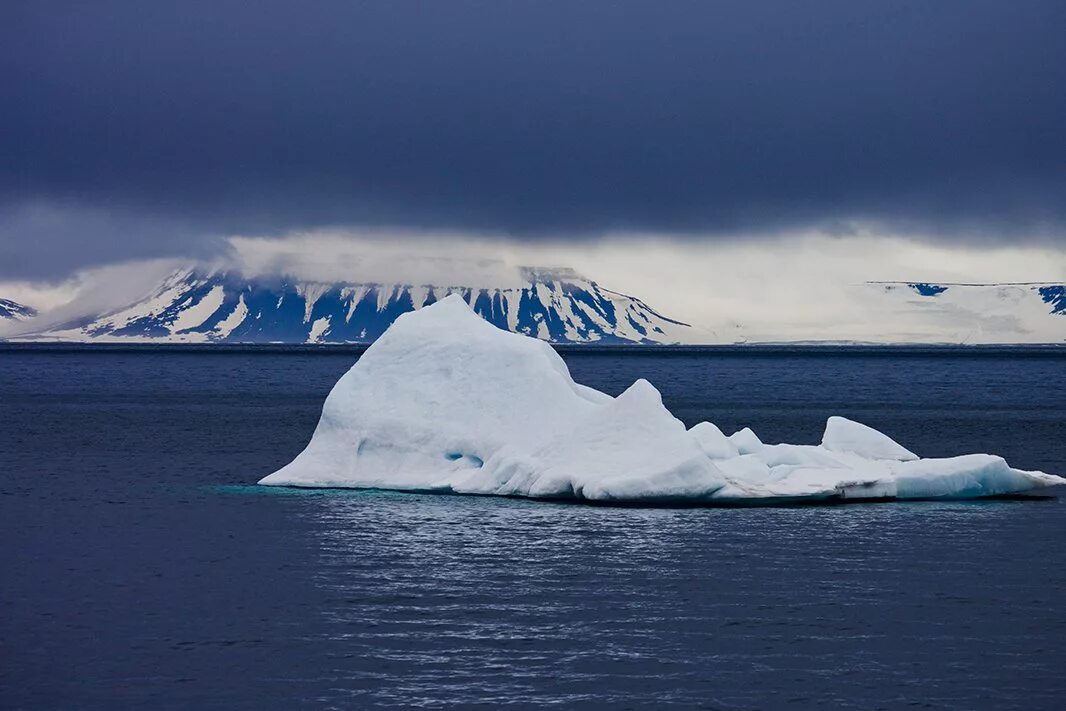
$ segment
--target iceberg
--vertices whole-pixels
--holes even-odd
[[[666,409],[659,393],[647,380],[638,380],[617,398],[574,382],[563,359],[544,341],[499,329],[475,314],[457,294],[424,308],[400,316],[332,388],[309,444],[292,462],[258,482],[270,486],[361,488],[578,500],[590,502],[737,505],[878,500],[975,498],[1022,493],[1066,483],[1060,476],[1010,468],[1002,458],[984,454],[924,460],[876,430],[842,417],[830,417],[820,445],[765,444],[748,427],[728,437],[713,423],[702,422],[689,429]]]

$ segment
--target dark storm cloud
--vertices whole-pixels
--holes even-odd
[[[118,252],[137,242],[144,252],[170,252],[184,235],[267,232],[329,224],[395,225],[490,231],[532,238],[624,229],[695,233],[762,232],[816,224],[846,230],[850,220],[878,221],[957,238],[985,239],[1056,235],[1066,216],[1066,4],[1060,1],[773,2],[360,3],[356,2],[8,2],[0,10],[0,241],[0,251],[39,265],[52,251],[69,257]],[[22,241],[11,225],[27,204],[77,206],[164,225],[135,235],[113,228]]]

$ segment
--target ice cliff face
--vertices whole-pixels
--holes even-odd
[[[374,341],[402,314],[422,308],[452,294],[458,294],[478,315],[499,328],[558,343],[672,343],[688,341],[691,326],[661,315],[635,297],[613,292],[571,271],[526,268],[521,271],[526,284],[520,287],[434,286],[430,285],[302,282],[289,279],[248,279],[234,272],[205,272],[191,269],[175,272],[150,296],[119,311],[98,317],[60,325],[39,336],[55,340],[100,341],[363,343]]]
[[[30,319],[37,315],[37,311],[31,307],[19,303],[11,300],[0,298],[0,320],[15,320],[20,321]]]
[[[1023,492],[1066,483],[1061,477],[1013,469],[1000,457],[984,454],[924,460],[876,430],[840,417],[829,418],[821,445],[764,444],[749,428],[728,437],[706,421],[689,430],[665,408],[657,389],[641,379],[616,398],[573,382],[562,358],[545,342],[500,330],[475,315],[461,296],[454,295],[419,311],[402,315],[333,387],[309,445],[293,462],[259,482],[266,485],[371,488],[616,502],[691,502],[732,505],[882,499],[974,498]]]

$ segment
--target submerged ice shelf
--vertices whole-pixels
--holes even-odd
[[[263,485],[363,488],[617,502],[736,504],[885,499],[974,498],[1027,492],[1066,483],[1063,477],[1011,468],[1001,457],[985,454],[923,460],[877,430],[841,417],[830,417],[820,445],[765,444],[748,428],[727,437],[713,424],[705,421],[688,429],[663,406],[659,392],[642,378],[616,398],[574,382],[564,362],[546,342],[499,329],[480,318],[456,295],[418,311],[402,315],[332,388],[310,443],[291,463],[260,481]]]

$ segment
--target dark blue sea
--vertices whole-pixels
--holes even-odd
[[[252,483],[294,458],[308,440],[328,389],[358,356],[347,350],[0,349],[0,707],[34,709],[209,708],[471,708],[938,709],[1061,709],[1066,701],[1066,500],[891,504],[757,509],[609,508],[489,498],[257,488]],[[566,352],[575,379],[615,395],[642,376],[661,389],[666,405],[689,425],[707,418],[728,431],[750,425],[765,441],[818,442],[827,415],[842,414],[882,430],[925,457],[990,450],[1019,467],[1066,473],[1066,352],[1059,350],[712,350],[683,352]]]

